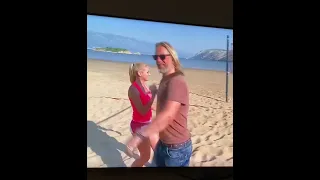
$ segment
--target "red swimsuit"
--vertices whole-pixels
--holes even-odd
[[[144,126],[150,123],[151,121],[152,116],[152,112],[151,108],[149,109],[147,113],[143,115],[139,112],[130,98],[129,98],[133,111],[132,120],[130,125],[133,133],[135,132],[143,126]],[[140,99],[143,105],[146,105],[150,101],[152,97],[152,94],[149,90],[146,94],[135,81],[131,84],[138,90],[140,95]]]

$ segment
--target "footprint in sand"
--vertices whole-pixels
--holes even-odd
[[[201,142],[201,140],[199,136],[195,136],[197,137],[193,137],[191,138],[192,140],[193,145],[197,144]]]
[[[209,140],[212,135],[213,134],[209,134],[205,136],[204,140],[207,141]]]
[[[194,156],[192,158],[194,162],[205,162],[214,160],[216,157],[212,155],[204,154],[199,151],[195,153],[194,152]]]
[[[233,134],[233,126],[231,126],[227,128],[227,133],[226,131],[227,135],[229,135]]]
[[[201,167],[201,164],[203,163],[199,162],[192,162],[191,166],[196,167]]]
[[[215,134],[218,133],[217,131],[216,133],[210,136],[208,140],[209,141],[216,141],[223,138],[225,135],[224,134],[220,135],[221,134]]]
[[[212,167],[217,165],[217,161],[213,160],[212,161],[204,162],[201,163],[201,167]]]
[[[93,156],[89,158],[87,158],[87,167],[100,167],[103,163],[100,156],[94,155],[96,156]]]
[[[224,161],[227,161],[233,158],[233,147],[224,147],[223,150],[223,154],[222,159],[223,157]]]
[[[216,112],[214,116],[214,118],[218,120],[218,121],[222,119],[223,119],[223,112]]]
[[[217,132],[218,130],[219,134],[224,135],[228,135],[229,130],[230,128],[229,127],[221,126],[217,128]]]
[[[225,147],[233,147],[233,141],[230,137],[230,139],[226,138],[218,140],[214,143],[218,146]]]
[[[231,160],[227,160],[224,164],[225,167],[232,167],[233,165],[233,159],[229,159]]]
[[[195,149],[193,153],[193,157],[192,158],[194,162],[207,162],[215,160],[217,156],[221,156],[223,153],[223,151],[219,148],[215,148],[211,146],[205,145],[203,146],[201,146]]]
[[[190,132],[193,134],[195,134],[200,135],[200,136],[205,134],[212,130],[212,128],[208,126],[200,126],[197,128],[192,128],[194,129]]]
[[[199,152],[201,154],[206,155],[204,154],[209,154],[215,156],[219,156],[223,154],[223,150],[222,152],[221,148],[215,147],[208,145],[205,145],[201,146],[195,149],[194,152],[195,154]]]
[[[191,125],[192,129],[196,129],[198,127],[197,123],[195,123],[192,121],[191,120]]]

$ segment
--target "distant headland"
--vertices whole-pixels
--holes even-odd
[[[96,47],[92,48],[87,48],[92,50],[95,51],[106,52],[113,53],[128,54],[142,55],[139,52],[133,53],[128,50],[123,48],[119,48],[105,47],[103,48],[99,47]]]
[[[187,59],[199,59],[203,60],[220,61],[233,61],[233,50],[229,50],[227,54],[227,51],[223,49],[206,49],[208,50],[203,50],[199,52],[192,57],[191,57]],[[228,54],[228,59],[227,57]]]

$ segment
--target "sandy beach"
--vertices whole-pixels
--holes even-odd
[[[87,59],[87,167],[129,167],[135,159],[129,157],[124,153],[126,141],[131,137],[129,126],[132,114],[130,103],[127,96],[127,91],[130,84],[128,73],[129,64],[125,63],[111,62]],[[233,166],[233,82],[233,75],[229,74],[229,103],[225,102],[225,73],[221,72],[205,70],[184,69],[190,93],[190,105],[188,121],[188,127],[192,135],[193,151],[190,166]],[[161,76],[158,72],[155,66],[151,68],[151,74],[149,83],[160,83]]]

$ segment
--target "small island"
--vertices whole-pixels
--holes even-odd
[[[93,49],[97,51],[112,52],[117,52],[115,53],[119,52],[123,52],[126,51],[130,52],[126,49],[120,48],[116,48],[107,47],[103,48],[95,48]]]
[[[106,47],[104,48],[98,47],[94,48],[92,48],[92,50],[97,51],[105,52],[114,53],[129,54],[141,55],[140,54],[139,52],[133,53],[126,49],[122,48],[118,48]]]

